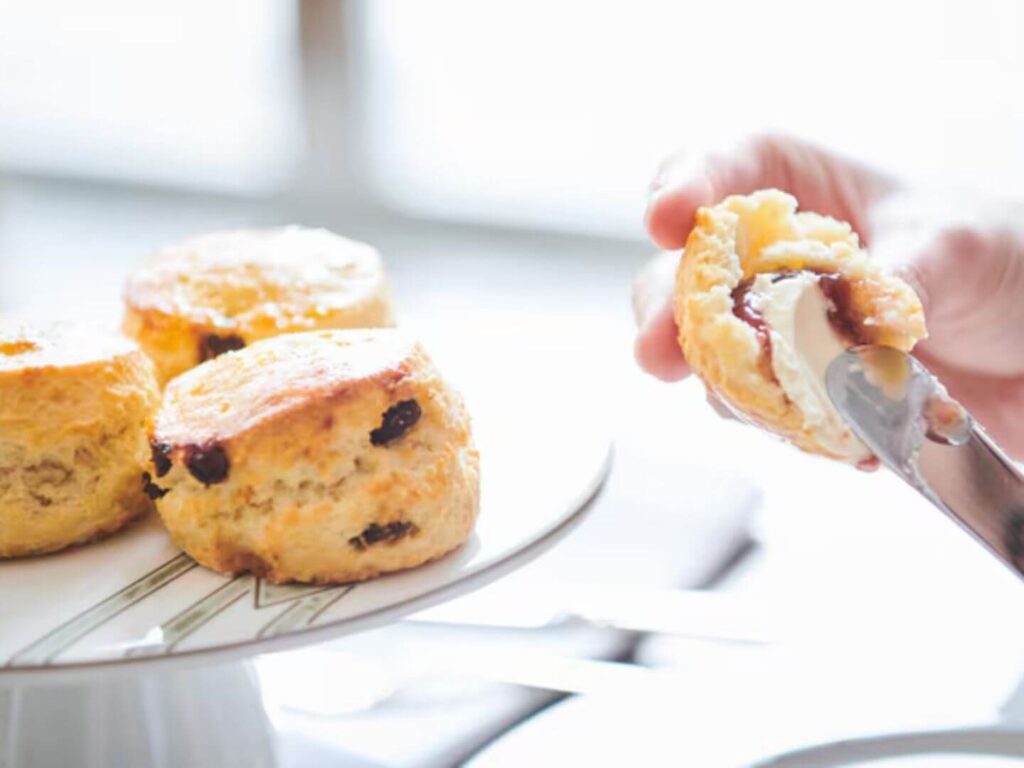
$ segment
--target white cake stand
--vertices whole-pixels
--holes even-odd
[[[482,511],[475,535],[461,550],[423,567],[360,584],[335,586],[275,586],[253,576],[223,577],[201,568],[174,547],[156,519],[148,519],[107,540],[54,555],[0,563],[0,767],[29,766],[245,766],[252,768],[275,765],[273,734],[261,704],[258,683],[247,660],[256,655],[319,642],[379,625],[474,589],[526,563],[569,532],[599,491],[610,466],[610,444],[602,423],[579,391],[526,375],[524,367],[508,364],[504,371],[479,364],[459,378],[471,409],[482,460]],[[510,379],[509,369],[523,372]]]

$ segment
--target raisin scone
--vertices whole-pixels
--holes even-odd
[[[874,460],[870,451],[852,434],[830,401],[824,386],[824,369],[843,349],[864,344],[888,346],[909,352],[927,334],[921,302],[910,286],[871,261],[848,224],[811,212],[797,212],[797,200],[779,190],[763,190],[747,196],[730,196],[714,207],[700,209],[677,270],[675,312],[683,354],[707,387],[741,416],[808,451],[867,467]]]
[[[221,232],[200,236],[162,249],[128,279],[124,294],[126,309],[123,328],[154,359],[161,384],[199,363],[258,340],[285,333],[320,329],[388,327],[394,325],[391,292],[379,254],[371,247],[322,230],[293,227]]]
[[[479,507],[479,469],[468,417],[460,395],[447,385],[419,345],[393,329],[320,331],[279,336],[205,363],[170,382],[152,432],[152,496],[173,540],[198,562],[221,573],[253,572],[276,582],[342,583],[419,565],[457,548],[470,537]]]
[[[0,558],[55,551],[114,531],[153,507],[144,493],[142,479],[149,457],[147,434],[160,399],[152,364],[136,345],[123,337],[57,325],[45,330],[14,326],[0,326]]]

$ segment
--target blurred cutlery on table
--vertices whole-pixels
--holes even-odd
[[[631,632],[669,634],[723,642],[766,644],[779,638],[778,615],[771,605],[751,597],[734,593],[646,587],[575,584],[547,584],[532,593],[528,602],[495,601],[490,594],[472,595],[413,614],[407,621],[482,628],[534,630],[575,622]]]

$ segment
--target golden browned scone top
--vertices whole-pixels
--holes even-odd
[[[380,291],[384,278],[380,257],[374,248],[319,229],[284,227],[273,229],[220,232],[200,236],[163,249],[150,259],[145,268],[128,279],[124,300],[133,310],[186,318],[199,325],[267,336],[276,329],[292,330],[317,327],[322,319],[337,311],[350,309],[370,300]]]
[[[399,331],[388,329],[356,329],[312,332],[279,336],[263,341],[240,354],[223,355],[187,372],[170,383],[164,392],[164,403],[154,430],[154,442],[170,446],[224,442],[288,412],[300,410],[308,404],[334,397],[344,397],[366,383],[386,379],[397,382],[404,378],[410,357],[417,348],[416,344]],[[311,345],[312,336],[320,342]]]
[[[479,507],[479,470],[469,417],[458,393],[448,386],[419,345],[393,330],[349,330],[303,332],[274,337],[208,361],[173,380],[165,390],[165,399],[151,436],[151,469],[145,485],[175,542],[200,563],[225,574],[249,570],[275,582],[342,583],[422,564],[459,546],[469,535]]]
[[[69,326],[54,325],[44,329],[15,325],[0,324],[0,376],[16,374],[31,371],[57,368],[68,369],[109,360],[138,351],[136,345],[126,338],[89,329]]]

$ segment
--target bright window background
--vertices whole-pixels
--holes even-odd
[[[129,0],[90,0],[86,2],[5,2],[0,7],[0,165],[23,172],[85,177],[249,194],[264,194],[285,184],[295,169],[303,138],[297,73],[295,4],[276,0],[212,2],[181,0],[160,5]]]
[[[345,35],[321,34],[323,49],[305,58],[340,74],[302,85],[299,10],[314,29],[335,7],[322,0],[184,0],[166,5],[110,0],[64,2],[0,3],[0,169],[257,196],[273,195],[301,185],[302,168],[316,168],[344,183],[363,202],[381,201],[411,215],[640,237],[645,188],[661,158],[681,145],[698,147],[742,132],[769,129],[791,132],[910,174],[1024,195],[1024,49],[1017,41],[1024,26],[1024,4],[1014,0],[866,1],[840,4],[798,0],[723,0],[719,2],[472,0],[343,0]],[[338,147],[309,146],[307,134],[329,144],[336,133]]]
[[[482,3],[469,0],[375,0],[366,3],[366,105],[373,178],[389,202],[416,214],[639,235],[645,188],[660,158],[679,145],[699,146],[745,130],[774,129],[795,133],[910,174],[1021,194],[1024,175],[1024,4],[1010,0],[824,3],[819,0],[596,3],[576,0]]]

